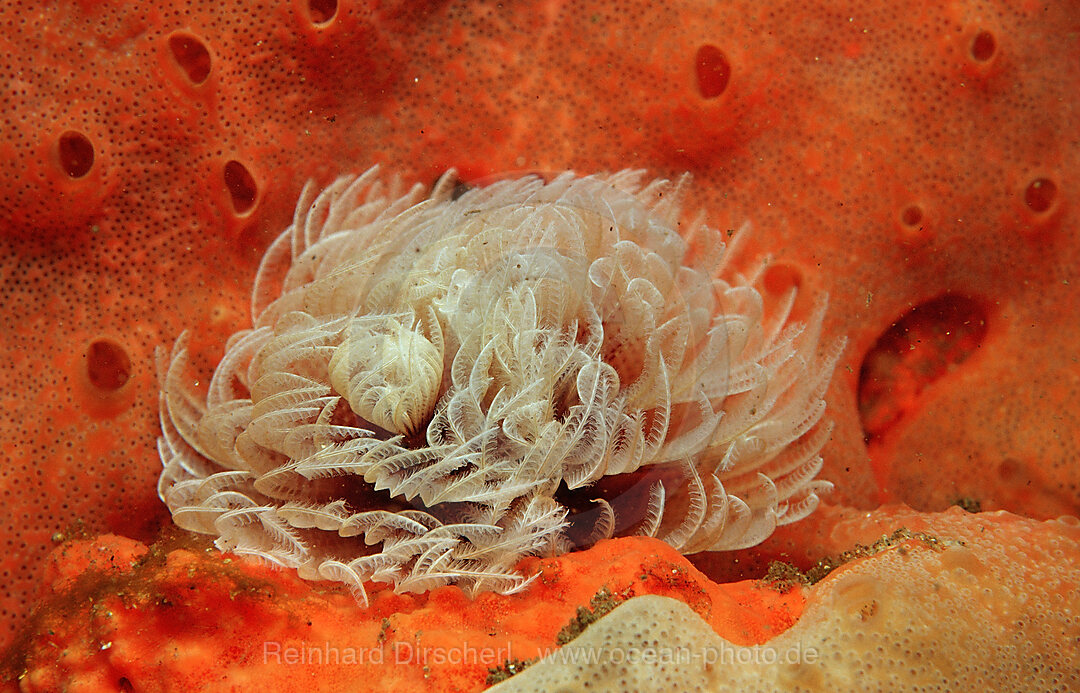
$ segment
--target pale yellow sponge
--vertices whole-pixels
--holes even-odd
[[[1006,513],[971,515],[956,510],[936,515],[906,514],[917,536],[841,567],[811,589],[806,611],[794,627],[760,647],[739,647],[716,635],[696,613],[679,600],[650,595],[628,600],[569,644],[490,691],[656,691],[660,690],[757,691],[1073,691],[1080,688],[1080,523],[1073,517],[1039,523]],[[880,518],[869,517],[868,527]]]

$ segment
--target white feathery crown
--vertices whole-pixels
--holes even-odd
[[[364,604],[366,581],[390,582],[399,591],[421,591],[447,584],[506,593],[520,590],[531,580],[514,568],[523,556],[559,553],[617,535],[655,535],[685,553],[748,547],[813,511],[829,483],[816,479],[830,426],[822,421],[824,395],[843,341],[819,346],[825,301],[820,299],[805,324],[790,320],[795,289],[768,311],[752,277],[725,276],[722,236],[699,218],[680,233],[681,199],[688,180],[643,182],[642,172],[504,180],[454,196],[455,178],[447,173],[430,193],[383,184],[373,168],[358,177],[342,177],[318,194],[306,185],[292,223],[269,247],[260,265],[252,293],[252,326],[231,336],[203,400],[190,385],[186,333],[158,360],[162,378],[159,494],[181,528],[216,536],[218,548],[298,570],[301,577],[344,582]]]

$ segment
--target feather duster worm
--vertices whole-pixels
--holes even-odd
[[[824,300],[803,325],[788,319],[795,292],[768,314],[751,278],[722,279],[720,234],[697,220],[684,237],[677,232],[684,180],[643,182],[639,171],[579,178],[567,172],[547,182],[535,177],[498,182],[454,197],[453,176],[445,176],[428,196],[418,185],[405,193],[382,184],[373,169],[358,177],[343,177],[316,196],[311,183],[305,188],[292,224],[268,249],[257,272],[252,297],[252,328],[232,335],[203,400],[188,387],[186,334],[158,361],[162,377],[159,493],[182,528],[217,536],[217,547],[298,570],[302,577],[343,582],[365,603],[365,581],[391,582],[398,591],[421,591],[452,582],[467,590],[519,591],[530,579],[514,569],[524,555],[565,551],[620,534],[654,535],[686,553],[747,547],[811,512],[830,483],[816,479],[829,426],[821,423],[824,394],[841,344],[819,349]]]

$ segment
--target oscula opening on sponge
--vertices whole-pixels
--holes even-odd
[[[803,325],[789,320],[794,291],[768,311],[751,278],[723,279],[721,234],[697,220],[680,236],[680,198],[687,180],[642,182],[642,173],[504,180],[454,197],[453,175],[444,176],[428,196],[419,186],[403,194],[381,183],[374,168],[359,177],[343,177],[317,196],[306,187],[292,224],[268,249],[254,281],[251,328],[232,335],[203,400],[188,389],[186,335],[161,360],[161,496],[182,528],[214,535],[219,548],[297,569],[304,578],[343,581],[365,602],[364,581],[392,582],[398,591],[421,591],[445,584],[511,593],[530,582],[514,566],[525,555],[564,552],[614,535],[654,535],[686,553],[747,547],[811,512],[830,483],[816,479],[829,426],[821,423],[826,388],[841,344],[818,348],[824,300]]]

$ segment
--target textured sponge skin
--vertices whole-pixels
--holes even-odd
[[[669,177],[690,169],[699,192],[689,205],[715,210],[709,222],[725,230],[752,220],[758,244],[777,257],[769,278],[779,293],[792,283],[830,292],[832,310],[825,337],[848,334],[851,341],[828,398],[837,425],[822,476],[837,484],[836,501],[865,508],[892,496],[921,509],[939,509],[961,497],[1041,518],[1077,512],[1080,397],[1074,354],[1078,335],[1076,212],[1078,59],[1071,5],[1030,8],[1007,2],[817,4],[589,2],[566,7],[553,3],[338,3],[330,21],[318,11],[335,3],[233,1],[163,3],[10,1],[0,8],[3,133],[0,141],[1,411],[0,525],[4,543],[2,616],[9,629],[24,619],[52,536],[80,518],[87,530],[151,539],[168,515],[155,495],[156,384],[152,353],[193,322],[202,325],[193,360],[208,373],[228,335],[243,324],[254,266],[270,239],[286,225],[305,179],[321,183],[381,160],[425,183],[451,165],[473,178],[508,170],[613,170],[639,166]],[[858,394],[864,363],[892,324],[922,304],[962,293],[988,327],[980,347],[961,362],[925,339],[914,346],[940,378],[911,377],[904,399],[884,409],[901,413],[867,442]]]
[[[1074,558],[1058,560],[1079,535],[1076,520],[1037,522],[1017,519],[1004,512],[971,516],[956,509],[946,513],[920,515],[896,509],[869,515],[863,533],[900,521],[953,538],[940,542],[908,541],[840,569],[813,587],[800,622],[761,646],[740,647],[719,636],[684,602],[650,594],[625,602],[567,646],[491,691],[574,691],[589,688],[608,691],[825,691],[1074,690],[1080,682],[1080,662],[1075,648],[1058,646],[1080,635],[1080,628],[1067,605],[1080,583],[1080,566]]]

